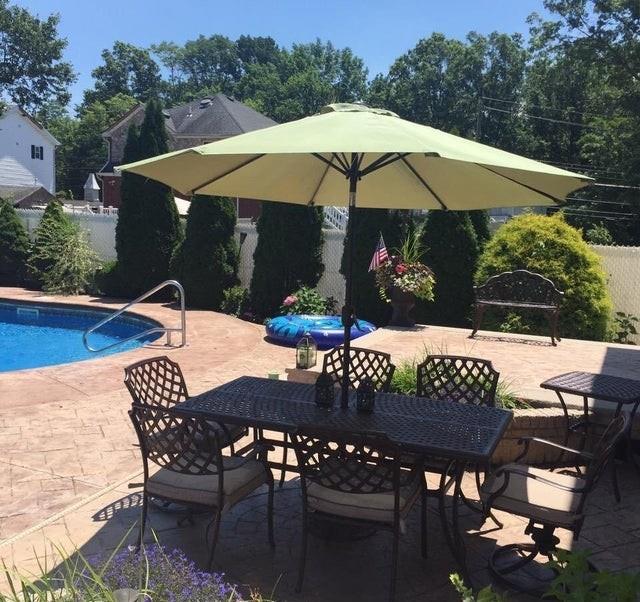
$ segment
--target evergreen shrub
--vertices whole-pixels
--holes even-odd
[[[23,285],[27,274],[27,263],[30,245],[27,233],[12,204],[0,198],[0,285]]]

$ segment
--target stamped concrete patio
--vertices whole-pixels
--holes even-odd
[[[50,542],[77,546],[87,554],[102,553],[116,546],[139,516],[139,495],[128,484],[140,482],[140,460],[126,412],[131,401],[122,384],[122,367],[136,360],[166,352],[182,366],[192,394],[245,374],[263,376],[275,370],[283,375],[294,364],[293,350],[264,342],[262,327],[212,312],[188,311],[188,347],[169,349],[160,344],[104,358],[70,365],[0,374],[0,558],[27,571],[36,569],[34,558],[50,548]],[[267,596],[278,581],[276,596],[279,600],[323,600],[384,599],[390,550],[385,532],[359,543],[342,544],[319,541],[310,548],[308,577],[303,595],[292,594],[298,547],[299,503],[292,474],[286,485],[276,496],[276,551],[272,552],[266,542],[263,495],[258,495],[237,507],[223,524],[217,563],[234,582],[258,588]],[[567,340],[552,348],[545,337],[522,337],[484,332],[471,341],[466,330],[419,326],[412,330],[382,329],[361,340],[363,346],[391,352],[395,362],[429,349],[490,358],[517,395],[556,402],[537,385],[557,373],[578,369],[631,377],[640,374],[640,351],[626,346]],[[640,546],[640,515],[635,514],[640,497],[640,482],[630,468],[622,470],[623,501],[617,506],[606,482],[591,499],[581,545],[594,551],[594,561],[603,568],[637,571]],[[418,554],[416,531],[411,527],[402,545],[399,600],[456,600],[446,576],[456,568],[443,540],[434,504],[430,513],[430,558],[424,562]],[[477,583],[487,583],[486,558],[496,544],[525,540],[522,521],[509,517],[503,531],[478,532],[476,515],[465,516],[470,566]],[[164,545],[182,547],[200,562],[204,554],[204,519],[199,519],[194,526],[176,528],[176,517],[153,511],[151,521]],[[90,298],[48,298],[21,289],[0,289],[0,298],[75,303],[116,308],[121,304]],[[137,311],[168,325],[178,320],[176,310],[157,304],[143,304]],[[473,494],[471,478],[466,487]]]

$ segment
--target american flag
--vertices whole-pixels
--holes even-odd
[[[387,261],[389,257],[383,238],[382,233],[380,233],[380,237],[375,250],[369,266],[369,272],[375,270],[380,267],[380,265]]]

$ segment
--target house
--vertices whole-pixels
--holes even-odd
[[[60,143],[34,118],[18,106],[13,104],[6,106],[4,111],[0,116],[0,187],[4,192],[0,194],[10,196],[15,205],[29,206],[35,202],[45,202],[54,196],[56,186],[55,175],[55,152]]]
[[[164,111],[169,150],[173,151],[200,145],[255,130],[273,126],[276,122],[229,96],[220,93],[213,96],[190,102]],[[119,207],[121,175],[114,172],[114,167],[121,165],[129,126],[133,124],[141,124],[144,117],[144,104],[138,104],[102,134],[108,146],[108,161],[98,174],[102,182],[102,194],[103,206]],[[254,218],[259,214],[259,201],[247,199],[237,199],[238,216],[244,218]]]

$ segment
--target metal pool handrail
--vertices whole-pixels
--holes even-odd
[[[83,342],[85,347],[92,352],[101,352],[126,343],[133,340],[157,333],[167,333],[167,345],[171,345],[171,336],[172,332],[181,332],[181,346],[186,346],[186,323],[185,300],[185,294],[183,286],[177,280],[166,280],[141,295],[114,313],[106,317],[93,326],[86,330],[83,334]],[[88,337],[94,332],[109,322],[118,317],[132,307],[159,291],[170,286],[174,287],[178,291],[179,295],[181,318],[181,324],[179,328],[156,327],[151,328],[127,338],[98,349],[94,348],[89,344]]]

